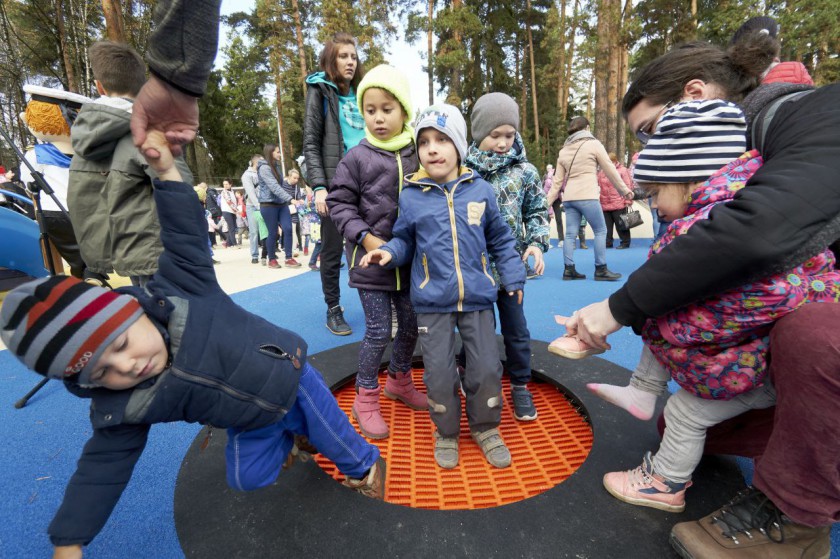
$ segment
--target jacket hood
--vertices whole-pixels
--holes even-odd
[[[499,154],[493,151],[483,151],[479,150],[478,146],[474,141],[470,146],[466,158],[466,165],[475,170],[483,177],[514,165],[527,162],[526,152],[524,144],[518,131],[510,150],[504,154]]]
[[[325,84],[330,86],[337,90],[339,90],[337,86],[327,78],[325,72],[317,72],[310,75],[306,78],[306,83],[310,85],[321,84]]]
[[[129,101],[118,99],[123,103],[109,102],[95,102],[85,104],[80,111],[71,129],[71,142],[75,153],[88,160],[99,160],[110,158],[113,154],[117,144],[123,137],[130,133],[130,124],[131,114],[127,109],[132,105]]]

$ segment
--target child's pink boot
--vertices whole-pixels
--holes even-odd
[[[605,350],[591,346],[590,345],[574,336],[565,335],[556,339],[549,344],[548,348],[549,352],[556,354],[569,359],[582,359],[589,356],[597,354],[604,353]]]
[[[588,383],[585,387],[606,401],[626,410],[632,415],[637,418],[645,421],[651,419],[655,408],[657,395],[640,390],[632,385],[622,386],[594,383]]]
[[[357,394],[352,409],[352,414],[358,423],[362,434],[371,439],[383,439],[389,437],[389,429],[381,414],[379,398],[381,390],[379,386],[375,389],[368,389],[361,387],[357,387]]]
[[[388,374],[384,389],[384,395],[393,400],[399,400],[409,407],[416,410],[428,410],[428,404],[427,396],[423,393],[418,391],[413,384],[412,377],[410,372],[396,373],[392,378],[391,373]]]

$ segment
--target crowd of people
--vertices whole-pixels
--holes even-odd
[[[586,279],[575,267],[574,252],[584,217],[594,231],[595,281],[617,281],[605,260],[616,227],[622,249],[631,242],[620,216],[642,189],[664,224],[645,263],[607,300],[584,307],[565,320],[567,334],[550,343],[549,351],[576,360],[609,350],[607,336],[627,325],[643,338],[644,351],[627,387],[591,383],[590,390],[640,419],[649,419],[669,379],[680,385],[665,406],[661,448],[646,453],[636,469],[605,473],[604,488],[622,502],[680,512],[702,453],[726,451],[756,458],[754,484],[706,518],[674,526],[670,541],[683,557],[787,557],[804,549],[808,557],[828,557],[830,525],[840,519],[839,449],[830,436],[837,422],[840,277],[830,245],[840,237],[836,128],[840,123],[840,84],[815,89],[794,64],[779,62],[778,30],[767,17],[747,21],[727,50],[701,41],[677,47],[641,69],[624,98],[622,112],[643,147],[629,172],[592,134],[586,117],[572,118],[566,141],[543,179],[526,157],[516,100],[494,91],[475,100],[468,125],[459,107],[435,103],[415,117],[406,75],[388,64],[364,71],[352,36],[341,33],[326,43],[319,57],[320,71],[308,76],[303,151],[305,174],[279,168],[280,148],[270,144],[251,158],[238,195],[227,178],[220,192],[192,182],[179,153],[198,128],[197,105],[215,56],[218,3],[173,1],[166,6],[147,56],[153,78],[143,84],[143,62],[129,47],[98,42],[91,55],[101,101],[84,104],[70,134],[77,151],[69,170],[80,192],[100,192],[114,181],[126,181],[122,199],[105,198],[79,235],[83,258],[99,249],[102,273],[125,270],[134,285],[114,291],[76,277],[50,276],[10,291],[0,311],[3,342],[29,369],[62,381],[76,395],[91,398],[93,433],[49,530],[56,557],[79,557],[115,507],[154,423],[179,420],[228,428],[227,483],[242,491],[271,485],[297,450],[318,451],[336,463],[352,490],[384,499],[387,464],[371,440],[388,438],[391,430],[379,408],[381,395],[428,414],[435,431],[428,451],[441,469],[458,467],[463,391],[470,434],[489,464],[506,469],[512,457],[498,427],[507,401],[519,422],[539,417],[531,392],[530,333],[522,306],[527,277],[544,274],[552,210],[564,256],[563,280]],[[217,231],[228,248],[242,245],[235,232],[248,226],[251,263],[300,268],[295,252],[316,240],[309,266],[320,271],[328,329],[338,336],[352,333],[339,304],[342,250],[365,315],[352,410],[360,435],[307,359],[307,343],[296,334],[239,307],[216,284],[211,250]],[[99,138],[83,124],[94,117],[114,120],[107,150],[81,148]],[[410,361],[419,340],[424,360],[423,392],[412,382]],[[132,81],[95,63],[118,57],[135,65]],[[496,309],[503,340],[511,394],[502,394],[503,365],[496,344]],[[151,229],[160,233],[142,243],[143,250],[119,250],[120,242],[133,244]],[[387,344],[393,344],[383,388],[378,373]],[[221,333],[209,327],[221,312],[230,328]],[[71,216],[95,196],[70,199]],[[201,29],[187,49],[176,37]]]

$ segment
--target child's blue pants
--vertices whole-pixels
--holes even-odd
[[[239,490],[253,490],[272,484],[280,473],[282,466],[294,443],[294,434],[305,435],[321,454],[333,461],[341,472],[349,477],[360,479],[373,466],[380,454],[379,449],[365,440],[352,426],[318,371],[306,363],[299,381],[297,400],[283,419],[273,424],[255,430],[228,429],[228,441],[226,452],[228,485]]]

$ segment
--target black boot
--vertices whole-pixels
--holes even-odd
[[[340,305],[336,305],[336,306],[329,308],[327,312],[327,317],[326,326],[333,334],[343,336],[352,334],[352,330],[346,322],[345,322],[342,309]]]
[[[588,245],[586,243],[585,233],[585,229],[586,228],[582,227],[579,230],[579,236],[580,248],[583,249],[588,249]]]
[[[575,265],[565,265],[564,273],[562,278],[564,281],[569,280],[579,280],[586,279],[586,275],[578,273],[576,270]]]
[[[612,272],[608,270],[606,265],[601,265],[596,267],[594,278],[597,281],[615,281],[619,280],[622,276],[621,274]]]

